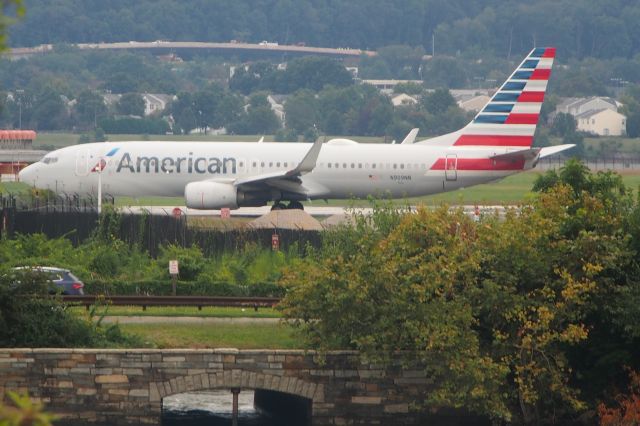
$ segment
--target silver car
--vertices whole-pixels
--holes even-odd
[[[73,274],[70,270],[56,267],[36,266],[24,266],[13,268],[16,271],[31,271],[44,274],[53,285],[51,289],[53,293],[60,292],[64,295],[84,295],[84,283]]]

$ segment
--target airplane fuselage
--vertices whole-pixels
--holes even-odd
[[[103,193],[118,196],[183,196],[187,183],[210,180],[222,183],[231,183],[242,178],[288,170],[300,163],[309,149],[310,144],[296,143],[167,142],[136,142],[96,143],[68,147],[49,154],[41,161],[22,172],[21,178],[37,187],[69,194],[97,194],[100,177]],[[487,158],[500,151],[465,147],[451,147],[446,152],[426,145],[348,144],[329,144],[322,145],[315,168],[300,177],[308,199],[329,198],[340,199],[372,195],[389,196],[396,198],[426,195],[491,181],[523,170],[526,165],[521,162],[508,163],[491,161]],[[286,186],[279,185],[273,192],[286,192]]]

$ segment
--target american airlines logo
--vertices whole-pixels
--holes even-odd
[[[172,173],[203,174],[207,173],[212,174],[223,174],[230,173],[235,174],[237,171],[237,159],[232,157],[225,157],[221,158],[217,157],[194,157],[191,151],[188,156],[182,157],[175,157],[137,156],[134,161],[128,152],[125,152],[119,162],[116,170],[119,174],[122,170],[126,170],[132,173]]]

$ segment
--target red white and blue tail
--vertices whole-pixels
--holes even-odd
[[[428,145],[453,146],[459,147],[463,146],[483,148],[504,148],[527,149],[531,147],[553,62],[555,55],[555,48],[535,48],[530,53],[498,90],[491,99],[468,125],[457,132],[421,142]]]

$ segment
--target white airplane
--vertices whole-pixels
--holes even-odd
[[[469,124],[456,132],[433,138],[414,142],[417,131],[413,129],[401,144],[364,144],[345,139],[335,139],[323,144],[321,139],[311,145],[256,142],[177,142],[141,141],[96,143],[71,146],[48,153],[42,160],[25,168],[19,175],[19,179],[37,188],[53,190],[58,193],[96,195],[102,192],[115,196],[184,196],[187,207],[195,209],[212,209],[262,206],[273,200],[275,208],[302,208],[301,201],[317,199],[341,199],[374,195],[398,198],[427,195],[488,182],[535,167],[539,159],[574,146],[567,145],[539,148],[531,147],[555,53],[555,48],[535,48],[531,52]]]

